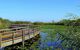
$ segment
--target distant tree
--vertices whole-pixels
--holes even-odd
[[[37,25],[44,25],[46,23],[40,22],[35,22],[32,24]]]
[[[32,22],[28,21],[15,21],[12,23],[17,24],[30,24]]]

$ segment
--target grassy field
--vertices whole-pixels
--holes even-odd
[[[58,25],[42,25],[41,24],[40,29],[42,32],[47,32],[48,34],[49,30],[52,30],[53,32],[57,31],[55,32],[62,32],[67,29],[68,26],[64,26]]]
[[[41,24],[40,29],[42,32],[48,32],[46,33],[50,32],[50,30],[54,32],[64,33],[63,34],[65,33],[63,32],[67,33],[69,31],[75,31],[80,33],[80,26],[75,26],[75,28],[74,28],[71,26],[58,25],[42,25]]]

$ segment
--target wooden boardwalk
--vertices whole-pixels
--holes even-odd
[[[39,34],[39,31],[38,30],[33,28],[34,29],[30,29],[25,27],[17,27],[19,28],[8,29],[4,29],[0,30],[0,48],[4,47],[15,44],[20,42],[24,42],[24,41],[34,37]]]

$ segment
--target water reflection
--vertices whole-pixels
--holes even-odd
[[[41,38],[39,44],[41,45],[39,47],[42,49],[44,49],[48,47],[52,47],[52,49],[59,48],[63,49],[62,44],[61,46],[62,40],[58,39],[60,38],[60,36],[57,32],[56,37],[57,38],[52,40],[56,40],[54,41],[48,40],[47,42],[47,35],[49,34],[41,32],[40,34]]]

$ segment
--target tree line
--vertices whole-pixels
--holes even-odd
[[[40,25],[67,25],[65,26],[73,25],[73,24],[77,26],[80,26],[80,18],[71,20],[69,19],[63,19],[58,22],[36,22],[24,21],[11,21],[7,19],[0,18],[0,28],[6,28],[12,24],[27,24]]]

